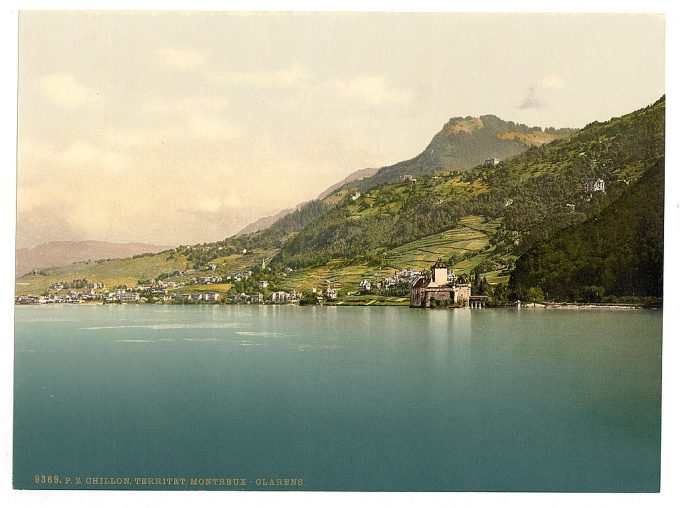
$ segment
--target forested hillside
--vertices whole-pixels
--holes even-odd
[[[620,196],[648,168],[663,157],[665,101],[663,97],[651,106],[608,122],[591,124],[568,138],[530,149],[495,166],[479,166],[469,171],[439,168],[435,177],[395,183],[386,183],[363,192],[358,185],[335,195],[340,201],[338,205],[310,223],[284,245],[273,261],[296,268],[320,265],[337,258],[351,259],[358,258],[378,263],[385,250],[430,235],[456,227],[462,216],[480,215],[489,220],[500,218],[501,222],[490,248],[497,263],[510,270],[512,261],[536,242],[550,238],[556,231],[584,221]],[[606,192],[586,192],[584,185],[601,178],[606,186]]]
[[[661,160],[651,167],[630,190],[604,210],[581,224],[561,231],[551,240],[539,242],[519,258],[510,279],[510,289],[520,298],[526,298],[531,288],[540,288],[542,293],[551,299],[599,301],[608,296],[663,296],[663,242],[664,166]]]

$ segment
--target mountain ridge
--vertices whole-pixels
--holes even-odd
[[[491,114],[477,117],[452,117],[447,121],[422,152],[413,158],[380,168],[376,174],[361,181],[360,190],[367,190],[382,183],[398,181],[402,175],[423,176],[434,176],[437,169],[470,169],[482,164],[488,159],[503,159],[523,152],[533,146],[539,146],[575,133],[578,129],[567,128],[539,127],[530,127],[524,124],[503,120]]]
[[[344,188],[357,185],[360,190],[364,191],[388,181],[397,181],[400,176],[407,174],[414,176],[433,176],[436,170],[447,167],[451,169],[469,169],[482,163],[487,159],[501,159],[521,153],[533,146],[538,146],[564,137],[578,130],[573,128],[531,127],[524,124],[503,120],[495,115],[488,114],[477,117],[451,117],[434,136],[423,152],[411,159],[379,168],[366,168],[355,171],[342,180],[323,191],[315,200],[322,200]],[[265,230],[278,220],[303,207],[308,201],[272,215],[260,218],[239,231],[234,236]]]

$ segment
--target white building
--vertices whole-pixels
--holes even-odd
[[[601,178],[596,180],[591,180],[585,183],[584,188],[585,186],[585,191],[590,193],[595,192],[605,192],[605,183]]]
[[[271,303],[276,304],[282,303],[286,303],[289,299],[290,295],[286,292],[282,291],[276,291],[271,294],[270,299]]]
[[[137,293],[124,292],[119,295],[120,301],[124,303],[131,303],[138,302],[141,296]]]
[[[359,285],[359,289],[365,291],[370,291],[372,286],[370,282],[370,281],[367,280],[365,279],[361,281]]]

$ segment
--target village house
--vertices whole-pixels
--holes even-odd
[[[268,286],[268,281],[266,280],[262,280],[258,281],[258,286],[263,289],[267,288]]]
[[[409,282],[413,280],[413,278],[420,276],[422,272],[414,270],[410,268],[405,268],[396,273],[396,277],[400,280],[405,280]]]
[[[356,201],[361,195],[361,193],[357,191],[351,196],[352,201]]]
[[[141,296],[137,293],[131,292],[124,292],[119,295],[119,298],[122,303],[134,303],[139,301],[140,297]]]
[[[457,277],[449,275],[448,266],[439,259],[431,268],[432,277],[425,277],[421,276],[413,279],[410,289],[410,307],[431,307],[435,301],[441,304],[454,304],[467,306],[469,302],[471,290],[471,286],[468,280],[465,276],[461,276]]]
[[[220,276],[206,276],[204,277],[198,277],[195,281],[199,284],[209,284],[218,283],[222,281],[222,277]]]
[[[71,291],[69,291],[64,299],[65,303],[79,303],[81,300],[81,295],[75,292]]]
[[[20,295],[15,298],[15,302],[19,304],[40,304],[47,303],[47,299],[42,296],[24,295]]]
[[[220,301],[220,294],[215,292],[205,292],[207,293],[203,293],[203,300],[206,301],[212,302],[216,302]]]
[[[595,180],[591,180],[587,181],[584,185],[585,191],[589,193],[598,192],[605,192],[605,182],[601,179],[597,179]]]
[[[499,164],[500,162],[501,161],[497,158],[489,158],[491,159],[486,159],[484,162],[484,166],[495,166]]]
[[[366,292],[370,292],[372,287],[371,282],[365,279],[363,279],[359,284],[359,290],[362,291]]]
[[[400,176],[400,181],[403,182],[409,181],[414,182],[418,180],[412,175],[408,174],[405,174]]]
[[[156,295],[163,295],[167,294],[167,288],[163,285],[155,285],[157,286],[153,286],[150,290],[150,293]]]
[[[289,299],[290,296],[288,292],[282,291],[275,291],[277,292],[272,292],[270,296],[270,301],[272,304],[276,304],[287,303]]]
[[[324,290],[324,296],[330,300],[336,300],[338,295],[338,290],[330,287]]]
[[[258,293],[254,294],[248,295],[249,300],[251,304],[263,304],[264,302],[264,298],[262,293]]]

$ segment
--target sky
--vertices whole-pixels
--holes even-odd
[[[17,201],[17,247],[28,247],[53,240],[95,240],[176,245],[224,239],[258,218],[310,199],[357,169],[386,166],[419,154],[450,117],[489,114],[534,126],[581,127],[594,120],[603,121],[650,104],[664,93],[664,16],[647,14],[517,14],[185,13],[170,12],[100,13],[21,12],[19,23]]]

